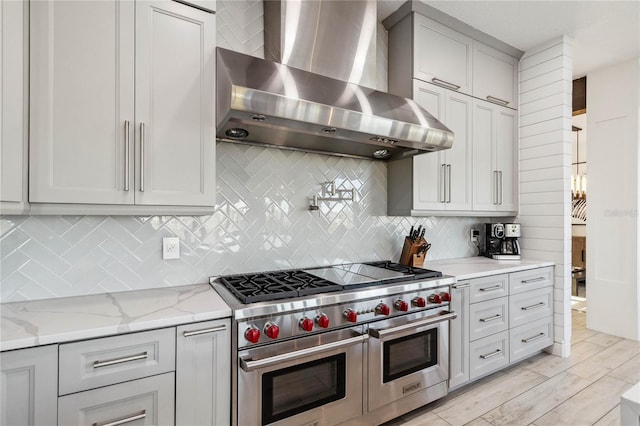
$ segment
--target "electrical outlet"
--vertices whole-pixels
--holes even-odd
[[[470,240],[472,244],[478,245],[479,239],[479,231],[476,229],[472,229],[474,228],[470,229]]]
[[[181,258],[180,257],[180,237],[164,237],[162,243],[163,241],[163,260],[177,259]]]

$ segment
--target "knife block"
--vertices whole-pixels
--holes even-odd
[[[414,254],[411,259],[411,265],[409,266],[422,268],[424,264],[426,253],[423,253],[419,254]]]
[[[414,264],[414,255],[422,258],[415,261],[424,263],[424,260],[426,253],[424,253],[419,256],[417,255],[419,248],[423,245],[428,243],[424,238],[419,238],[414,241],[412,241],[409,237],[405,237],[405,239],[402,251],[400,258],[399,263],[408,266],[419,266],[416,264]]]

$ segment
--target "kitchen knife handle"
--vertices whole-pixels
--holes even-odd
[[[145,125],[141,121],[140,126],[140,192],[144,192],[144,188],[145,166]]]
[[[129,191],[130,179],[130,121],[126,120],[124,124],[124,130],[125,134],[124,136],[125,148],[124,158],[125,162],[124,179],[124,191]]]

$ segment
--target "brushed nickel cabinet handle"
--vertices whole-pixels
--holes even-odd
[[[485,98],[489,101],[493,103],[496,103],[505,106],[509,104],[510,102],[493,96],[489,95]]]
[[[140,123],[140,192],[144,192],[145,165],[145,127],[144,123]]]
[[[501,171],[499,171],[499,203],[497,204],[502,205],[503,203],[503,172]]]
[[[498,171],[496,170],[494,170],[494,178],[493,197],[493,204],[498,204]]]
[[[497,349],[497,350],[491,353],[483,355],[480,355],[480,358],[483,359],[489,359],[496,356],[500,355],[502,352],[502,350],[501,349]]]
[[[125,158],[124,187],[124,191],[129,191],[130,179],[130,121],[126,120],[124,124],[125,140]]]
[[[484,288],[480,288],[479,291],[485,292],[487,291],[491,291],[501,289],[503,288],[502,285],[497,285],[493,286]]]
[[[522,281],[523,284],[527,284],[532,283],[543,281],[545,280],[545,277],[536,277],[536,278],[525,280]]]
[[[447,203],[451,203],[451,166],[449,163],[447,166]]]
[[[213,333],[226,330],[226,326],[222,324],[222,326],[213,327],[204,329],[191,331],[187,331],[183,332],[183,336],[186,337],[194,336],[203,334],[212,333]]]
[[[523,339],[520,341],[523,343],[528,343],[536,341],[542,339],[545,335],[545,333],[540,333],[537,335],[529,338]]]
[[[497,314],[491,317],[483,318],[479,319],[480,322],[489,322],[497,320],[503,317],[502,316],[501,314]]]
[[[461,87],[462,86],[452,83],[448,82],[444,80],[434,77],[433,79],[432,77],[432,82],[437,85],[442,86],[449,89],[456,90],[456,91],[460,89]]]
[[[452,285],[452,288],[455,289],[462,289],[467,288],[471,286],[471,283],[466,283],[464,284],[456,284]]]
[[[129,415],[114,419],[104,422],[96,422],[91,426],[117,426],[121,425],[138,420],[146,418],[146,410],[142,410],[141,412]]]
[[[440,202],[445,204],[446,200],[446,165],[442,163],[441,168],[441,175],[442,183],[440,186],[440,191],[441,189],[440,196]]]
[[[148,357],[148,353],[145,350],[145,352],[138,354],[130,356],[118,358],[113,359],[104,361],[95,361],[93,364],[93,368],[99,368],[119,364],[139,360],[145,359]]]
[[[528,311],[526,310],[536,309],[541,307],[545,307],[543,306],[547,305],[543,302],[538,303],[533,305],[522,307],[521,306],[521,310]]]

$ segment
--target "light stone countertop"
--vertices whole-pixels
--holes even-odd
[[[485,257],[473,257],[469,258],[463,258],[429,261],[425,261],[424,268],[441,271],[445,275],[455,276],[458,281],[505,273],[509,273],[549,266],[554,266],[553,262],[528,259],[516,260],[496,260]]]
[[[231,310],[209,284],[191,285],[82,296],[0,304],[0,351],[9,350],[70,341],[152,329],[227,317],[231,317]]]

